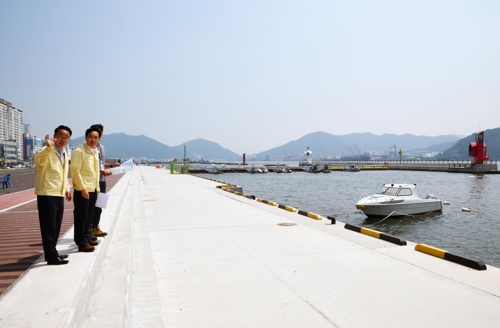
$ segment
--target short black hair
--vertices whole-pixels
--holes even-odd
[[[95,126],[91,126],[90,128],[86,130],[85,134],[86,138],[91,132],[97,132],[99,136],[100,139],[102,133],[101,130],[100,130],[96,127]]]
[[[71,137],[72,133],[72,130],[68,127],[63,125],[59,125],[54,131],[54,134],[57,134],[59,130],[63,130],[67,131],[70,135]]]
[[[104,130],[103,125],[101,124],[95,124],[91,126],[91,128],[94,127],[100,130],[101,132],[101,134]]]

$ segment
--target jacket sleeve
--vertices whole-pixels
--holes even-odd
[[[70,173],[72,180],[74,189],[80,191],[84,189],[86,189],[86,187],[81,174],[82,162],[83,164],[82,152],[77,150],[73,152],[71,162],[70,169]]]
[[[34,160],[35,164],[40,166],[44,166],[47,162],[49,160],[50,156],[52,153],[54,148],[45,146],[46,147],[43,147],[39,153],[35,155]]]

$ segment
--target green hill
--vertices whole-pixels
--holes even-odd
[[[455,145],[448,149],[438,156],[438,160],[472,160],[472,157],[469,157],[469,146],[471,142],[475,141],[476,134],[474,133],[458,141]],[[500,128],[494,128],[496,129],[485,130],[484,135],[484,140],[487,146],[487,152],[491,160],[496,160],[500,159]]]

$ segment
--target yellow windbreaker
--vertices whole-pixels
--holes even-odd
[[[85,189],[89,192],[99,192],[99,174],[100,176],[98,151],[92,152],[90,147],[85,144],[83,146],[73,151],[71,159],[70,169],[72,181],[74,189],[80,191]]]
[[[63,163],[59,154],[55,146],[50,148],[46,146],[34,157],[35,167],[35,194],[42,196],[56,196],[63,197],[65,196],[65,192],[70,190],[68,179],[68,157],[66,153],[64,163]]]

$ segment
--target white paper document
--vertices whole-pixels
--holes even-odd
[[[114,174],[123,173],[131,170],[134,169],[135,166],[133,162],[133,158],[122,163],[120,166],[112,168],[106,169],[107,172],[110,172]]]
[[[95,207],[97,207],[105,209],[109,198],[109,195],[105,193],[100,192],[97,194],[97,198],[96,202]]]

